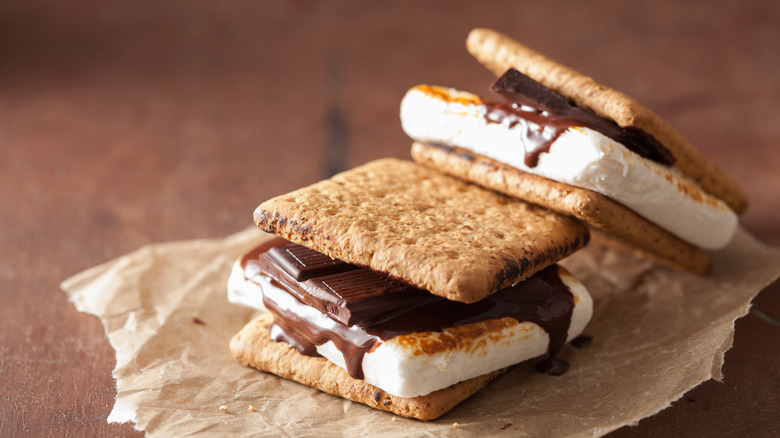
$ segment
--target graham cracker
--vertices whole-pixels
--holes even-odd
[[[424,420],[430,420],[440,417],[503,373],[506,369],[499,370],[486,375],[476,377],[426,395],[409,398],[395,396],[363,381],[352,378],[346,371],[322,357],[305,356],[285,343],[271,341],[269,328],[273,321],[273,315],[265,313],[250,321],[231,341],[230,348],[235,359],[241,364],[280,376],[334,395],[402,416]]]
[[[415,142],[412,147],[412,157],[418,162],[463,179],[566,215],[572,216],[585,222],[593,228],[605,231],[631,247],[637,248],[652,255],[654,260],[662,260],[669,265],[699,274],[707,274],[712,260],[707,252],[680,239],[640,216],[628,208],[598,193],[527,173],[502,163],[453,147]]]
[[[704,157],[700,152],[687,142],[681,134],[660,117],[625,94],[598,83],[593,79],[544,56],[506,35],[490,29],[473,29],[467,39],[467,49],[477,60],[499,77],[511,67],[567,97],[578,105],[615,122],[622,127],[635,127],[651,135],[671,152],[676,161],[675,166],[699,184],[704,190],[721,199],[740,215],[747,209],[748,201],[744,190],[721,169]]]
[[[265,202],[255,210],[254,219],[259,228],[343,261],[383,272],[417,287],[454,301],[475,302],[501,289],[524,279],[567,256],[588,242],[588,228],[576,220],[466,182],[413,162],[394,159],[383,159],[366,164],[307,187]]]

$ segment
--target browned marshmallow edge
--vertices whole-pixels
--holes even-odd
[[[707,252],[683,241],[640,216],[628,208],[598,193],[526,173],[513,167],[458,148],[414,142],[411,152],[413,159],[419,163],[435,168],[452,175],[550,209],[559,213],[573,216],[596,228],[612,234],[626,245],[650,254],[653,261],[663,261],[665,265],[702,275],[708,273],[711,265],[711,258]]]
[[[747,209],[748,201],[744,190],[721,169],[704,157],[700,152],[687,142],[681,134],[660,117],[625,94],[600,84],[591,78],[546,57],[506,35],[490,29],[473,29],[467,39],[467,49],[476,59],[498,76],[512,67],[572,100],[578,105],[614,121],[622,127],[635,127],[648,133],[670,150],[676,159],[676,167],[693,179],[706,191],[721,199],[740,215]]]
[[[524,279],[567,256],[587,243],[588,229],[578,221],[462,181],[416,163],[394,159],[384,159],[369,163],[307,187],[265,202],[255,210],[254,219],[259,228],[338,259],[382,272],[437,295],[459,302],[475,302],[501,289]]]
[[[507,369],[499,370],[489,374],[473,378],[423,396],[404,398],[392,395],[361,380],[353,379],[341,368],[322,357],[304,356],[284,343],[271,341],[268,327],[273,323],[273,317],[269,314],[264,314],[251,321],[231,340],[230,347],[233,356],[239,363],[292,380],[330,394],[367,405],[373,408],[391,412],[397,415],[424,420],[434,420],[449,411],[461,402],[481,389]]]

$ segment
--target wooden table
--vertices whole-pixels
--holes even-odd
[[[438,83],[482,93],[493,77],[466,53],[463,42],[470,28],[483,25],[505,31],[541,51],[633,96],[668,119],[708,156],[744,184],[753,202],[741,224],[768,244],[780,245],[780,121],[780,4],[774,1],[704,2],[655,1],[642,3],[604,0],[584,2],[402,2],[394,6],[354,2],[300,2],[239,3],[194,1],[150,5],[133,2],[3,2],[0,6],[0,266],[0,436],[141,436],[129,424],[111,425],[105,421],[115,398],[114,354],[97,319],[77,312],[57,286],[66,277],[152,242],[224,236],[250,225],[252,209],[261,201],[361,163],[384,156],[407,157],[410,143],[401,130],[397,114],[402,93],[416,83]],[[726,354],[725,382],[706,382],[657,415],[613,436],[765,436],[780,433],[780,321],[779,285],[775,283],[759,296],[750,314],[736,323],[735,347]]]

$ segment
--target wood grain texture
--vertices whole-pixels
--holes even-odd
[[[252,224],[251,212],[260,201],[316,181],[336,171],[382,157],[408,158],[410,144],[398,122],[398,105],[406,89],[418,83],[435,83],[483,93],[494,76],[465,52],[465,37],[477,25],[506,32],[541,52],[634,97],[673,124],[697,148],[744,186],[752,202],[741,223],[765,242],[779,246],[780,156],[780,102],[780,4],[769,0],[624,3],[616,0],[532,2],[407,2],[394,5],[354,2],[168,2],[151,7],[126,0],[106,3],[21,0],[0,3],[0,249],[0,436],[142,436],[130,426],[105,423],[114,400],[113,353],[96,318],[76,312],[57,285],[67,276],[152,242],[226,235]],[[751,314],[737,322],[735,347],[726,354],[725,382],[705,382],[667,410],[613,436],[765,436],[780,433],[780,401],[771,385],[780,375],[779,289],[775,283],[758,298]]]

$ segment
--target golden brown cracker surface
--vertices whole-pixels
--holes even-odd
[[[724,172],[685,140],[681,134],[660,117],[625,94],[598,83],[593,79],[542,55],[508,36],[490,29],[473,29],[467,39],[467,50],[479,61],[495,74],[499,76],[512,67],[572,100],[579,106],[589,109],[602,116],[612,120],[622,127],[634,127],[642,130],[654,137],[672,153],[676,160],[675,166],[695,181],[706,191],[723,200],[737,213],[745,212],[748,203],[747,197],[742,188]]]
[[[515,168],[458,148],[415,142],[412,148],[412,156],[417,162],[435,168],[452,175],[497,191],[584,221],[593,227],[611,234],[624,243],[653,255],[653,260],[664,260],[666,264],[699,274],[707,274],[711,261],[708,253],[680,239],[643,218],[628,208],[598,193],[523,172]]]
[[[231,341],[230,346],[232,354],[239,363],[295,381],[322,391],[402,416],[424,420],[431,420],[439,417],[482,388],[506,370],[501,370],[458,383],[447,388],[422,396],[410,398],[397,397],[363,381],[354,379],[345,371],[322,357],[312,357],[302,355],[285,343],[274,342],[270,338],[269,328],[273,321],[272,314],[263,314],[248,323]]]
[[[460,302],[474,302],[523,279],[567,256],[587,243],[588,228],[575,220],[463,181],[410,161],[383,159],[366,164],[310,186],[265,202],[256,209],[254,219],[259,228],[341,260],[384,272],[437,295]]]

